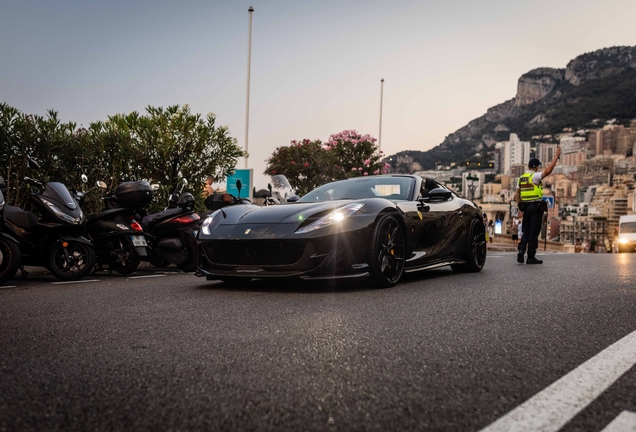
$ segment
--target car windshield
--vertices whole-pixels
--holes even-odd
[[[383,198],[395,201],[402,201],[409,200],[415,186],[415,180],[410,177],[402,177],[398,176],[392,177],[376,176],[370,177],[361,177],[338,181],[326,184],[310,192],[301,198],[298,202],[316,202],[349,199]]]
[[[636,233],[636,222],[625,222],[620,224],[620,232],[623,233]]]

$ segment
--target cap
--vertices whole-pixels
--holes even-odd
[[[540,166],[541,164],[540,160],[537,158],[531,158],[528,163],[528,167],[531,168],[535,168]]]

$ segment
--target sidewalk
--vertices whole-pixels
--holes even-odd
[[[510,235],[493,235],[493,242],[488,242],[488,251],[496,251],[515,252],[518,250],[514,244]],[[567,251],[564,244],[556,242],[545,242],[541,239],[539,239],[539,247],[538,251],[544,251],[544,245],[547,251],[552,252],[569,252]]]

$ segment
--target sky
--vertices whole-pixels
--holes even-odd
[[[380,79],[384,79],[381,148],[386,156],[405,150],[427,150],[493,106],[514,97],[520,75],[539,67],[563,68],[578,55],[611,46],[636,45],[636,2],[632,0],[449,0],[335,1],[268,0],[228,1],[32,0],[0,0],[0,100],[26,113],[44,115],[50,108],[58,112],[60,119],[85,125],[117,113],[143,112],[147,106],[189,105],[194,113],[215,113],[218,125],[226,125],[243,149],[245,144],[249,7],[253,6],[248,168],[254,168],[256,189],[266,187],[265,162],[276,148],[304,138],[327,141],[330,135],[348,129],[378,137],[380,125]],[[245,168],[244,159],[240,159],[236,168]]]

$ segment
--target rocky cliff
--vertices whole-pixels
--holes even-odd
[[[446,164],[468,160],[488,150],[498,141],[507,140],[510,132],[515,132],[523,139],[528,139],[534,134],[552,134],[561,132],[564,127],[580,128],[585,126],[595,119],[623,118],[627,119],[636,118],[636,47],[611,47],[581,55],[570,61],[565,69],[539,68],[530,71],[519,78],[516,94],[514,98],[488,109],[486,113],[448,136],[440,145],[426,152],[416,151],[401,152],[409,155],[425,169],[431,169],[439,162]]]

